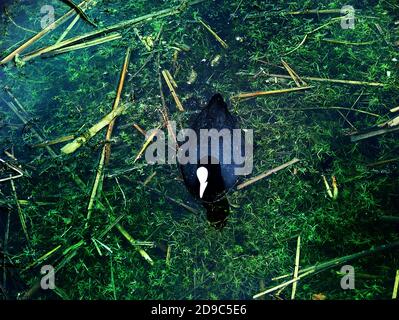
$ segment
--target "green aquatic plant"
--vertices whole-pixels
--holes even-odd
[[[25,130],[7,125],[20,123],[16,113],[0,100],[0,110],[6,117],[0,128],[0,146],[17,160],[2,153],[0,157],[30,174],[15,180],[16,201],[11,184],[6,182],[0,193],[0,245],[12,262],[28,269],[15,278],[6,269],[6,298],[21,296],[44,299],[250,299],[256,294],[292,279],[295,266],[297,238],[301,237],[299,273],[305,268],[398,240],[394,222],[383,221],[382,216],[396,217],[398,193],[397,131],[352,142],[351,137],[374,130],[394,117],[390,109],[397,107],[397,34],[393,31],[399,10],[389,1],[378,1],[358,9],[354,29],[342,29],[339,22],[341,3],[333,1],[292,1],[288,3],[277,0],[272,3],[235,0],[218,2],[215,10],[205,2],[179,9],[178,13],[144,21],[136,27],[140,36],[152,38],[151,52],[124,21],[164,10],[172,14],[181,1],[162,4],[157,1],[101,1],[85,12],[101,29],[111,25],[125,25],[119,31],[123,39],[53,56],[38,57],[16,68],[12,60],[0,70],[1,86],[7,85],[24,108]],[[134,124],[147,131],[165,124],[165,118],[176,121],[179,129],[188,126],[188,120],[214,92],[219,91],[228,99],[244,93],[277,91],[281,93],[230,101],[231,108],[240,118],[242,127],[255,130],[254,171],[243,182],[295,158],[302,161],[228,195],[232,210],[227,226],[220,232],[208,226],[202,209],[187,193],[177,168],[173,165],[149,166],[141,159],[134,161],[146,139]],[[355,290],[340,290],[339,267],[308,276],[297,282],[295,299],[312,299],[315,294],[330,299],[387,299],[391,297],[394,271],[398,268],[395,248],[379,253],[374,253],[352,261],[357,277]],[[59,151],[69,140],[45,147],[28,147],[40,143],[34,129],[49,142],[68,135],[80,136],[111,111],[127,46],[133,52],[120,99],[129,109],[119,116],[110,141],[100,131],[70,156],[62,156]],[[33,35],[9,22],[0,25],[1,51],[8,54],[23,44],[22,40]],[[33,30],[40,30],[35,14],[44,1],[8,7],[15,22]],[[101,184],[87,224],[87,210],[103,148],[111,143],[111,154],[101,178]],[[56,291],[32,290],[40,279],[40,265],[46,263],[57,267]],[[69,20],[31,46],[28,52],[53,45],[69,25]],[[176,91],[186,112],[179,112],[161,73],[167,69],[177,84]],[[64,40],[85,35],[96,29],[81,21],[74,25]],[[290,299],[292,284],[264,297]],[[312,89],[296,89],[298,79],[290,75],[282,60]],[[61,13],[70,9],[59,1],[50,1]],[[24,217],[23,222],[8,218],[8,212]],[[9,236],[2,233],[4,221],[10,222]],[[7,103],[16,102],[5,92],[0,92]],[[195,82],[186,83],[193,70],[196,74]],[[332,195],[326,191],[323,176],[327,179]],[[152,265],[143,258],[143,251],[151,258]],[[229,46],[225,50],[215,34]],[[199,16],[213,32],[198,22]],[[27,291],[14,290],[20,283]],[[219,55],[219,64],[211,63]],[[336,178],[334,193],[332,177]]]

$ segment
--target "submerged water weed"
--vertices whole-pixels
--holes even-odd
[[[397,36],[394,32],[399,11],[392,1],[356,1],[352,4],[356,9],[355,29],[342,29],[334,13],[286,14],[290,11],[341,9],[341,3],[328,1],[311,2],[305,1],[273,1],[216,1],[212,7],[204,3],[188,8],[181,13],[122,29],[122,39],[54,56],[35,58],[19,68],[11,62],[0,70],[1,87],[8,86],[27,111],[27,119],[38,117],[38,121],[22,135],[19,120],[2,100],[0,104],[5,124],[0,126],[1,151],[12,152],[29,176],[15,180],[16,194],[26,221],[29,241],[25,240],[11,186],[2,183],[0,223],[1,244],[12,263],[29,268],[17,274],[8,270],[5,286],[8,299],[31,287],[40,279],[40,257],[60,246],[43,261],[57,266],[56,291],[37,291],[33,299],[249,299],[256,293],[280,283],[271,278],[293,273],[297,235],[302,236],[300,269],[376,246],[398,240],[396,224],[384,221],[383,217],[397,215],[398,199],[397,133],[389,133],[354,143],[350,142],[350,134],[375,129],[394,115],[388,110],[397,106]],[[134,161],[145,140],[138,128],[147,131],[163,123],[163,106],[159,85],[159,68],[169,70],[178,85],[176,91],[187,112],[180,113],[165,83],[162,90],[170,120],[176,121],[178,129],[186,127],[188,119],[216,90],[231,98],[239,93],[293,88],[297,86],[282,64],[282,59],[312,88],[306,91],[263,96],[252,99],[231,101],[231,108],[241,119],[242,127],[254,129],[254,176],[297,157],[300,162],[229,196],[233,211],[226,227],[221,233],[207,225],[205,214],[195,214],[178,204],[183,203],[200,212],[200,206],[188,195],[175,166],[147,166],[143,160]],[[357,272],[356,289],[343,291],[340,287],[339,267],[298,281],[297,300],[324,296],[328,299],[390,299],[394,273],[399,263],[394,250],[373,254],[351,262]],[[29,147],[38,142],[33,127],[48,140],[82,133],[111,111],[127,45],[133,51],[120,101],[129,109],[116,120],[109,163],[106,167],[88,227],[86,223],[87,209],[103,146],[108,143],[102,130],[73,155],[50,157],[46,149]],[[180,0],[161,5],[158,1],[99,1],[85,13],[101,27],[178,5]],[[38,14],[43,1],[8,6],[8,13],[18,25],[39,31]],[[16,26],[3,14],[0,26],[2,52],[32,35]],[[69,21],[42,39],[26,52],[54,43],[68,26]],[[322,175],[331,183],[331,176],[336,177],[339,193],[335,200],[328,196]],[[95,30],[81,19],[71,30],[68,38]],[[383,87],[316,80],[312,78],[384,83]],[[227,49],[198,21],[200,17],[229,45]],[[69,8],[60,1],[46,1],[61,15]],[[150,52],[138,36],[152,38],[154,46]],[[4,232],[8,219],[7,212],[11,212],[10,235],[5,241]],[[278,297],[289,300],[291,287],[287,287]],[[137,249],[143,249],[153,260],[152,266]],[[119,224],[133,238],[128,241],[118,228]],[[58,154],[61,146],[57,144],[50,147]],[[9,96],[3,91],[0,96],[9,101]],[[219,56],[218,64],[211,63]],[[148,183],[142,184],[155,173]]]

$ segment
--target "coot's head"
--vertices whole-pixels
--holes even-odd
[[[193,125],[193,129],[215,129],[219,130],[224,129],[232,129],[235,125],[235,120],[228,111],[228,107],[221,94],[217,93],[218,94],[213,95],[205,108],[203,108],[201,112],[195,120]]]

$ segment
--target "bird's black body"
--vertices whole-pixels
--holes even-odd
[[[207,160],[207,164],[200,164],[200,158],[199,145],[200,129],[215,129],[219,131],[223,129],[228,129],[233,137],[232,129],[238,129],[238,124],[236,119],[228,110],[227,105],[220,94],[215,94],[211,99],[206,107],[192,120],[191,127],[196,133],[198,138],[195,148],[198,150],[197,163],[190,163],[180,166],[185,185],[192,195],[200,200],[207,211],[207,218],[215,227],[220,228],[224,226],[229,212],[229,204],[225,194],[230,189],[236,184],[238,178],[233,169],[240,165],[234,164],[233,153],[236,152],[243,154],[243,144],[236,146],[231,145],[232,154],[231,155],[231,163],[226,163],[223,154],[223,143],[219,140],[219,155],[216,155],[209,145]],[[205,167],[208,172],[207,185],[202,198],[199,197],[200,183],[196,174],[198,167]],[[233,139],[231,139],[231,144],[233,143]],[[210,162],[213,157],[213,163]],[[244,139],[241,139],[242,144]]]

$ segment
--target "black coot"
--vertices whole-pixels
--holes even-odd
[[[235,117],[229,111],[227,105],[220,94],[215,94],[211,99],[206,107],[202,109],[200,113],[191,120],[191,127],[195,132],[197,136],[196,144],[194,147],[197,151],[197,159],[196,163],[190,163],[180,166],[184,181],[187,188],[192,195],[201,201],[207,212],[208,221],[218,229],[222,228],[225,224],[229,213],[229,204],[225,193],[236,184],[238,177],[235,173],[234,169],[243,165],[237,165],[234,161],[234,152],[239,152],[243,156],[244,146],[243,139],[240,140],[238,146],[233,145],[233,129],[238,129],[238,123]],[[231,155],[230,159],[223,159],[223,142],[219,138],[219,153],[217,154],[211,147],[211,143],[208,144],[208,154],[205,156],[207,164],[203,164],[204,157],[200,158],[200,129],[215,129],[219,132],[223,129],[229,130],[231,138]],[[200,182],[197,176],[197,168],[204,167],[208,170],[207,184],[204,192],[202,198],[200,198]]]

